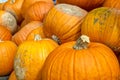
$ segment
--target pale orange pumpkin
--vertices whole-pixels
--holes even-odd
[[[45,60],[46,60],[46,58],[52,50],[54,50],[58,45],[57,43],[50,39],[39,39],[41,38],[37,36],[36,35],[35,40],[31,41],[24,41],[18,48],[17,53],[15,57],[14,64],[15,73],[18,80],[41,80],[41,70]]]
[[[120,0],[105,0],[102,6],[105,7],[115,8],[120,9]]]
[[[103,44],[94,42],[90,42],[88,38],[84,36],[82,36],[76,41],[78,42],[74,41],[66,43],[65,43],[61,45],[52,51],[48,57],[47,58],[44,64],[42,71],[42,79],[40,80],[118,80],[119,76],[119,64],[117,59],[114,53],[110,48]]]
[[[17,51],[17,47],[15,43],[11,41],[0,41],[0,76],[4,76],[10,74],[12,72],[13,68],[14,58]]]
[[[3,9],[4,10],[10,12],[13,16],[14,14],[14,16],[16,19],[19,25],[23,19],[21,13],[21,8],[24,1],[25,0],[9,0],[4,4]]]
[[[54,5],[53,3],[49,3],[44,1],[39,1],[35,3],[29,7],[26,13],[25,18],[27,21],[27,22],[34,21],[41,21],[42,22],[45,16]]]
[[[17,80],[15,73],[15,71],[11,71],[13,72],[11,73],[8,80]]]
[[[101,6],[104,1],[105,0],[57,0],[57,4],[61,3],[65,3],[79,6],[80,7],[89,11],[96,8]]]
[[[22,43],[24,41],[25,41],[29,33],[33,30],[42,25],[43,24],[39,21],[33,21],[27,24],[23,27],[17,32],[13,35],[12,40],[13,41],[18,45]]]
[[[94,41],[106,44],[108,46],[114,50],[115,51],[120,52],[120,11],[114,8],[100,7],[102,8],[97,8],[88,13],[89,14],[85,17],[83,22],[81,26],[81,34],[85,34],[85,35],[89,36],[91,41]]]
[[[34,39],[36,35],[40,35],[42,37],[40,38],[45,38],[45,34],[43,32],[43,25],[42,25],[37,28],[31,31],[28,35],[26,39],[27,40],[34,40]]]
[[[76,40],[80,35],[81,34],[80,31],[81,26],[80,28],[80,26],[84,17],[86,16],[87,12],[87,11],[76,6],[71,5],[67,4],[58,4],[54,6],[48,13],[45,18],[43,22],[44,28],[43,26],[43,31],[45,34],[45,36],[53,39],[59,43],[59,44],[64,43],[70,41]]]
[[[14,16],[8,12],[1,10],[0,11],[0,25],[4,26],[9,30],[11,30],[9,31],[13,34],[16,32],[17,28],[17,22]]]
[[[39,1],[44,1],[49,3],[53,3],[53,0],[24,0],[22,7],[22,16],[25,17],[26,13],[26,12],[31,5]]]
[[[0,40],[4,41],[7,40],[11,40],[12,36],[11,32],[5,27],[0,25]]]

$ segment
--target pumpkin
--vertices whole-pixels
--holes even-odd
[[[57,0],[57,4],[64,3],[75,5],[76,5],[84,9],[89,11],[96,8],[101,6],[104,1],[105,0],[91,0],[93,1],[89,0]]]
[[[15,71],[11,71],[13,72],[11,73],[8,80],[17,80],[15,73]]]
[[[0,41],[0,76],[4,76],[10,74],[11,73],[13,69],[14,57],[17,51],[17,47],[15,43],[11,41]]]
[[[43,26],[43,31],[46,37],[54,39],[54,40],[60,44],[70,41],[75,40],[80,36],[80,28],[81,28],[80,26],[84,17],[86,16],[87,12],[87,11],[76,6],[71,5],[67,4],[58,4],[54,6],[48,13],[45,18],[43,22],[44,28]]]
[[[102,6],[105,7],[115,8],[120,9],[120,0],[105,0]]]
[[[88,14],[85,18],[81,26],[81,34],[85,34],[85,35],[89,36],[91,41],[94,41],[106,44],[108,46],[115,51],[118,51],[116,52],[120,51],[120,22],[119,24],[120,18],[120,11],[116,9],[103,7],[99,7],[101,8],[97,8],[88,13]]]
[[[22,43],[22,42],[26,40],[26,38],[31,31],[42,25],[42,23],[38,21],[33,21],[27,24],[17,32],[12,36],[12,41],[16,43],[18,45]]]
[[[42,69],[42,80],[118,80],[119,74],[119,64],[117,59],[114,53],[110,48],[103,44],[95,42],[90,42],[88,37],[85,36],[87,35],[82,35],[77,41],[73,41],[65,43],[61,45],[52,51],[46,59],[46,60]]]
[[[4,26],[0,26],[0,38],[2,41],[7,40],[11,40],[12,36],[11,32],[5,27]]]
[[[36,35],[40,35],[42,37],[40,38],[45,38],[45,34],[43,32],[43,25],[31,31],[28,35],[26,39],[27,40],[34,40],[34,39]]]
[[[9,29],[12,34],[14,34],[17,28],[17,24],[16,20],[14,16],[8,12],[1,10],[0,11],[0,25],[4,26],[8,29]]]
[[[9,0],[4,4],[3,9],[4,10],[10,12],[13,16],[14,14],[14,16],[16,19],[18,23],[19,24],[20,24],[23,18],[22,17],[21,12],[21,8],[24,0]]]
[[[32,41],[24,41],[18,48],[18,50],[15,57],[14,64],[15,73],[18,80],[41,80],[41,75],[40,77],[42,67],[46,58],[52,50],[54,50],[58,45],[57,43],[50,39],[41,39],[40,36],[35,36],[34,40]]]
[[[24,0],[22,7],[22,16],[25,17],[26,13],[26,12],[31,5],[39,1],[44,1],[49,3],[53,3],[53,0]]]
[[[54,5],[53,3],[49,3],[44,1],[39,1],[35,3],[29,7],[26,13],[25,20],[26,18],[27,22],[34,21],[41,21],[42,22],[45,16],[48,12]]]

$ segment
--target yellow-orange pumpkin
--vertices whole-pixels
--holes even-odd
[[[81,33],[86,35],[89,36],[91,41],[94,41],[106,44],[108,46],[114,50],[115,51],[120,51],[120,11],[116,9],[111,8],[101,7],[102,8],[97,8],[88,13],[88,14],[85,18],[81,26]]]
[[[0,76],[4,76],[10,74],[12,72],[13,68],[14,58],[17,51],[17,47],[16,44],[11,41],[0,41]]]
[[[17,80],[15,73],[15,71],[11,71],[13,72],[11,73],[8,80]]]
[[[45,34],[45,36],[53,39],[57,41],[59,44],[74,40],[75,40],[79,37],[81,33],[80,32],[80,28],[81,28],[80,26],[84,17],[86,16],[87,12],[87,11],[76,6],[71,5],[67,4],[58,4],[54,6],[48,13],[45,18],[43,22],[44,28],[43,26],[43,31]]]
[[[54,50],[58,45],[57,43],[50,39],[43,39],[39,40],[40,38],[39,39],[37,35],[35,38],[35,40],[31,41],[26,41],[21,44],[18,48],[18,49],[17,53],[15,57],[14,64],[15,73],[18,80],[41,80],[41,70],[45,60],[46,60],[46,58],[52,50]]]
[[[47,58],[44,64],[42,71],[42,80],[118,80],[119,76],[119,64],[117,59],[115,55],[111,49],[105,45],[100,43],[93,42],[89,42],[89,41],[85,36],[81,36],[81,37],[77,42],[75,41],[70,42],[66,43],[63,44],[58,47],[57,48],[53,50]]]

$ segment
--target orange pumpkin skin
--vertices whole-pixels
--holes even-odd
[[[0,76],[3,76],[7,75],[11,73],[13,69],[14,58],[17,51],[17,47],[16,44],[11,41],[1,41],[0,44],[0,52],[1,50],[0,55]]]
[[[91,41],[94,41],[106,44],[108,46],[114,50],[115,51],[119,52],[120,50],[120,32],[119,34],[120,30],[119,28],[120,26],[120,22],[119,24],[120,18],[120,12],[116,9],[101,7],[103,8],[98,8],[93,10],[90,12],[89,13],[85,18],[81,26],[81,34],[85,34],[85,35],[89,36]]]
[[[102,6],[104,7],[108,7],[120,9],[120,0],[105,0]]]
[[[10,75],[8,80],[17,80],[15,73],[15,71],[13,71]]]
[[[8,29],[9,29],[12,34],[14,34],[16,32],[17,28],[17,23],[15,17],[11,14],[10,13],[3,10],[0,10],[0,25],[4,26]]]
[[[16,19],[19,25],[23,19],[22,17],[21,10],[22,5],[24,0],[9,0],[4,4],[3,9],[4,10],[10,12],[13,16],[14,14],[14,16]]]
[[[40,77],[42,67],[46,58],[52,50],[56,48],[59,45],[52,40],[48,39],[41,39],[43,40],[31,41],[26,41],[21,44],[18,48],[17,54],[16,54],[14,62],[14,67],[16,76],[18,80],[41,80],[41,75]]]
[[[24,0],[22,7],[22,15],[25,19],[26,12],[31,5],[39,1],[44,1],[49,3],[53,3],[53,1],[51,0]]]
[[[100,6],[101,6],[101,4],[105,1],[103,0],[91,0],[93,1],[89,0],[57,0],[57,4],[61,3],[65,3],[79,6],[80,7],[89,11]]]
[[[75,43],[75,41],[74,41],[72,42],[65,43],[61,45],[52,51],[48,57],[47,58],[44,64],[42,71],[42,80],[118,80],[119,74],[119,64],[117,59],[112,50],[106,46],[100,43],[92,43],[94,42],[89,43],[87,49],[76,50],[72,48]]]
[[[27,24],[16,33],[13,35],[12,40],[13,41],[18,45],[19,45],[24,41],[25,41],[29,33],[33,30],[42,25],[42,23],[38,21],[33,21]]]
[[[28,35],[26,39],[27,40],[34,40],[34,39],[36,35],[40,35],[42,37],[40,38],[45,38],[45,36],[43,32],[43,26],[41,26],[31,31]]]
[[[26,13],[25,18],[27,21],[27,22],[34,21],[41,21],[42,22],[45,16],[48,12],[54,5],[53,3],[49,3],[44,1],[39,1],[35,3],[29,7]]]
[[[0,26],[0,40],[4,41],[7,40],[11,40],[12,36],[11,32],[5,27],[4,26]]]
[[[53,38],[54,40],[54,36],[55,37],[59,38],[57,40],[57,42],[60,44],[70,41],[76,40],[80,35],[80,28],[81,28],[80,26],[84,17],[86,16],[87,12],[87,11],[80,8],[79,7],[67,4],[58,4],[52,8],[48,13],[45,18],[43,22],[44,28],[43,26],[43,31],[46,37]]]

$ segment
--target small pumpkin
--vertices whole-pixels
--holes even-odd
[[[27,22],[34,21],[41,21],[42,22],[45,16],[48,12],[54,5],[53,3],[49,3],[44,1],[39,1],[35,3],[29,7],[26,13],[25,18],[27,21]]]
[[[105,0],[102,6],[105,7],[115,8],[120,9],[120,0]]]
[[[5,27],[0,25],[0,39],[3,41],[7,40],[11,40],[12,39],[12,35],[10,31]]]
[[[21,10],[22,5],[24,0],[9,0],[4,4],[3,9],[4,10],[10,12],[13,16],[14,14],[14,16],[16,19],[18,24],[20,24],[23,19],[22,17]]]
[[[84,35],[83,35],[76,41],[68,42],[61,45],[52,51],[48,57],[47,56],[46,60],[42,69],[42,80],[71,80],[69,79],[78,80],[118,80],[119,76],[119,64],[117,59],[114,53],[110,48],[103,44],[94,42],[90,42],[88,37],[87,37]]]
[[[17,80],[15,73],[15,71],[12,71],[12,72],[9,77],[8,80]]]
[[[41,75],[40,77],[42,67],[46,58],[52,50],[54,50],[58,45],[57,43],[50,39],[41,39],[39,36],[35,36],[34,40],[32,41],[25,41],[19,46],[15,57],[14,64],[15,73],[18,80],[41,80]]]
[[[0,41],[0,76],[4,76],[10,74],[12,72],[13,68],[14,58],[17,51],[17,47],[15,43],[11,41]]]
[[[57,4],[64,3],[75,5],[76,5],[84,9],[89,11],[96,8],[101,6],[104,1],[105,0],[91,0],[93,1],[89,0],[57,0]]]
[[[14,16],[8,12],[4,11],[5,10],[0,10],[0,25],[4,26],[9,30],[11,30],[9,31],[13,34],[16,32],[17,28],[17,22]]]
[[[94,41],[106,44],[108,46],[115,51],[118,52],[120,51],[120,21],[119,23],[120,19],[120,11],[114,8],[100,7],[101,8],[97,8],[89,12],[87,16],[85,18],[81,26],[81,34],[85,34],[85,35],[89,36],[91,41]]]
[[[25,41],[29,33],[33,30],[42,25],[43,24],[39,21],[31,21],[31,22],[27,24],[23,27],[17,32],[12,36],[12,41],[16,43],[18,45],[22,43],[24,41]]]
[[[46,16],[43,22],[44,28],[43,26],[43,31],[46,37],[52,38],[53,39],[60,44],[70,41],[75,40],[79,37],[81,33],[80,32],[80,28],[81,28],[80,26],[84,17],[86,16],[87,12],[87,11],[83,9],[76,6],[75,6],[68,4],[58,4],[56,5],[51,9],[50,10]]]

